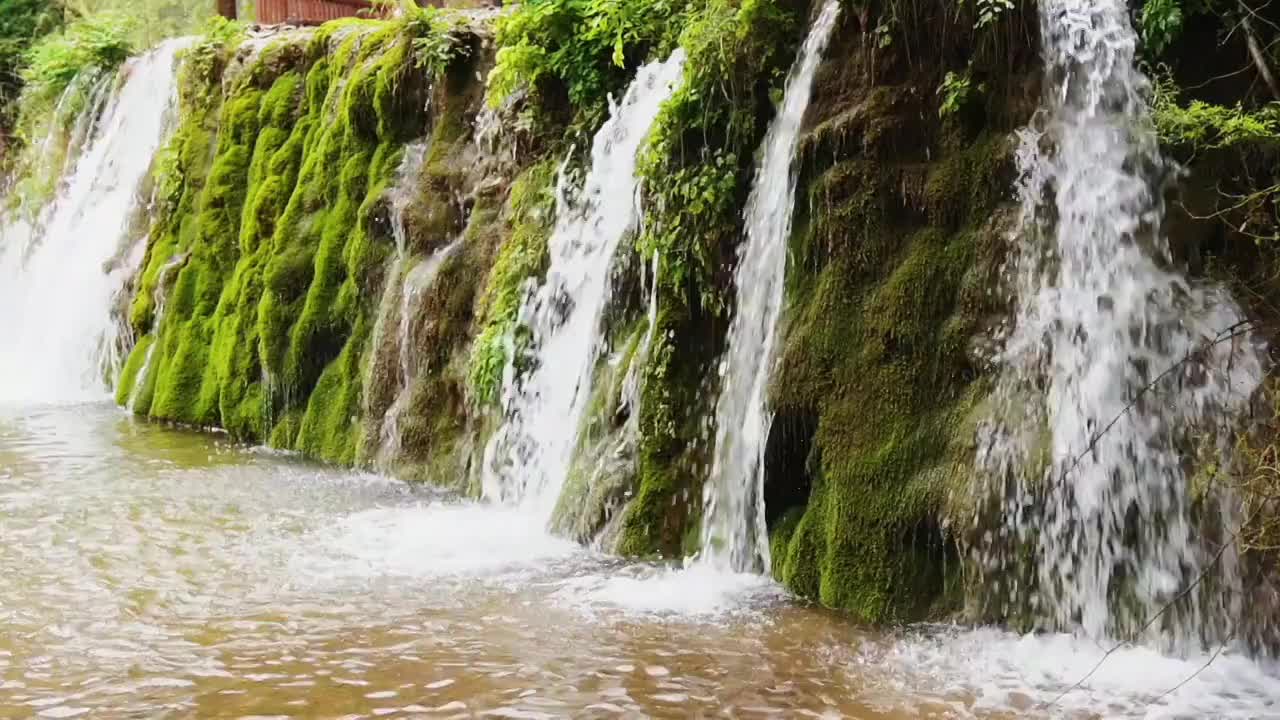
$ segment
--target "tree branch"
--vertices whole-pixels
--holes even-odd
[[[1255,13],[1245,4],[1244,0],[1238,0],[1238,4],[1242,12],[1241,26],[1245,33],[1247,47],[1251,57],[1261,77],[1269,88],[1274,99],[1280,99],[1280,87],[1270,69],[1265,55],[1254,31],[1250,18]]]

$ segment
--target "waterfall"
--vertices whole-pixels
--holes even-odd
[[[121,73],[123,80],[60,192],[43,214],[44,221],[33,229],[19,220],[0,227],[0,368],[0,402],[77,402],[103,398],[119,359],[119,329],[111,314],[115,299],[136,268],[132,266],[146,233],[133,225],[141,201],[139,191],[162,141],[176,97],[175,57],[186,41],[170,41],[126,64]]]
[[[592,163],[579,198],[573,203],[561,191],[555,227],[549,240],[550,266],[545,283],[525,300],[520,320],[532,332],[531,369],[519,376],[509,367],[504,392],[505,421],[485,449],[484,492],[488,499],[522,503],[549,521],[569,469],[584,411],[591,395],[593,375],[602,343],[601,322],[610,294],[610,278],[616,249],[638,222],[636,156],[664,102],[673,92],[681,76],[685,53],[678,49],[669,59],[644,66],[593,141]]]
[[[735,277],[736,309],[728,337],[728,349],[719,369],[723,383],[716,405],[716,448],[711,473],[704,490],[703,559],[728,570],[768,570],[770,562],[763,496],[763,456],[772,420],[767,404],[767,386],[774,363],[779,321],[783,303],[787,245],[791,231],[797,171],[795,157],[802,122],[812,94],[813,79],[839,15],[839,0],[826,0],[787,78],[783,101],[763,143],[755,180],[745,212],[746,240],[739,249],[739,262]]]
[[[1260,350],[1240,328],[1242,313],[1224,291],[1193,284],[1167,268],[1170,260],[1162,231],[1162,183],[1174,168],[1161,157],[1147,108],[1148,82],[1134,65],[1136,38],[1123,0],[1047,0],[1039,4],[1048,90],[1037,124],[1023,131],[1020,152],[1021,250],[1010,275],[1016,290],[1015,320],[1005,339],[995,415],[981,434],[978,462],[992,481],[1001,519],[979,551],[988,571],[1009,573],[1017,558],[1033,558],[1029,577],[1003,582],[1006,603],[1026,602],[1039,621],[1095,637],[1133,637],[1208,570],[1218,542],[1230,542],[1230,518],[1222,518],[1220,539],[1202,543],[1183,459],[1207,445],[1216,456],[1224,451],[1233,421],[1245,411],[1262,375]],[[1232,579],[1224,577],[1211,604],[1193,592],[1145,632],[1145,639],[1173,648],[1229,635]],[[1216,570],[1229,576],[1232,562],[1223,561]]]

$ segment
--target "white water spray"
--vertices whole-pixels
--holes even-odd
[[[763,494],[763,457],[772,417],[767,405],[767,387],[774,364],[779,321],[783,304],[787,248],[792,223],[797,170],[795,160],[801,125],[812,94],[813,79],[839,15],[839,0],[826,0],[787,78],[783,103],[765,138],[755,182],[746,209],[746,240],[739,250],[739,264],[735,278],[737,306],[728,338],[728,349],[720,370],[723,384],[716,406],[716,450],[711,474],[704,490],[703,560],[730,571],[768,571],[770,563]]]
[[[1147,108],[1148,83],[1134,65],[1136,38],[1122,0],[1049,0],[1039,4],[1048,88],[1042,125],[1025,131],[1019,157],[1023,248],[1014,272],[1018,302],[1015,323],[1004,350],[1005,375],[997,392],[997,414],[982,438],[979,462],[1000,485],[1002,525],[985,549],[988,568],[999,572],[1012,556],[1035,557],[1035,590],[1006,586],[1009,595],[1028,596],[1033,612],[1054,627],[1079,630],[1092,637],[1131,635],[1188,587],[1210,563],[1190,513],[1190,487],[1181,458],[1221,439],[1246,407],[1262,376],[1260,352],[1240,330],[1241,312],[1224,292],[1193,285],[1164,267],[1168,254],[1160,225],[1163,214],[1160,181],[1170,168],[1160,155]],[[1174,646],[1227,635],[1193,594],[1147,632],[1147,639]],[[1218,596],[1230,599],[1229,578]]]
[[[130,246],[146,238],[131,225],[141,201],[139,190],[163,139],[175,98],[175,56],[186,41],[171,41],[129,62],[122,70],[125,80],[108,106],[68,182],[46,213],[46,221],[32,233],[23,230],[20,222],[0,227],[0,366],[0,403],[63,403],[102,399],[119,361],[118,329],[111,315],[114,300],[135,268],[119,260],[131,257]]]
[[[664,102],[673,92],[681,76],[685,53],[678,49],[668,60],[642,66],[621,102],[613,106],[611,116],[593,139],[592,164],[579,202],[571,203],[561,193],[556,225],[549,242],[551,262],[545,284],[525,302],[520,319],[533,332],[533,368],[523,377],[509,377],[504,390],[505,423],[486,448],[484,490],[487,499],[526,504],[540,517],[549,520],[567,475],[583,414],[591,393],[593,375],[601,344],[601,320],[610,295],[610,275],[618,244],[638,223],[636,156]]]

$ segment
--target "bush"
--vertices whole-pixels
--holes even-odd
[[[130,30],[130,40],[139,49],[148,48],[167,38],[186,35],[198,34],[204,22],[216,14],[214,0],[62,0],[64,4],[73,15],[80,17],[106,14],[126,15],[134,20]]]
[[[684,0],[528,0],[498,20],[498,60],[489,80],[489,101],[496,106],[521,89],[529,89],[535,102],[546,103],[562,93],[573,111],[593,124],[604,119],[608,95],[618,93],[630,78],[632,70],[650,55],[671,49],[683,23],[674,21],[688,11]]]
[[[25,112],[35,112],[52,105],[80,73],[93,70],[111,70],[123,63],[135,50],[130,37],[133,21],[121,13],[104,13],[85,17],[75,20],[61,32],[48,36],[27,50],[21,76],[26,86],[23,102]]]

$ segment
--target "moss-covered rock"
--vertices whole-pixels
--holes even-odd
[[[208,40],[189,52],[181,80],[182,121],[160,162],[162,201],[129,318],[141,338],[126,368],[149,367],[143,379],[136,368],[123,376],[118,396],[133,399],[135,413],[194,425],[223,427],[240,440],[266,442],[346,465],[362,461],[364,371],[385,274],[395,247],[385,205],[405,144],[436,129],[460,125],[455,113],[442,113],[440,121],[425,111],[438,79],[418,65],[418,39],[435,28],[409,19],[392,22],[345,21],[243,44]],[[179,253],[189,257],[175,278],[162,314],[157,311],[157,289],[166,262]],[[479,39],[458,31],[447,42],[474,45]],[[458,104],[477,106],[482,89],[475,90]],[[462,327],[469,325],[469,314],[454,306]],[[132,392],[139,379],[148,385],[147,392]],[[458,138],[450,136],[435,145],[446,148]],[[462,73],[475,72],[464,54]]]

